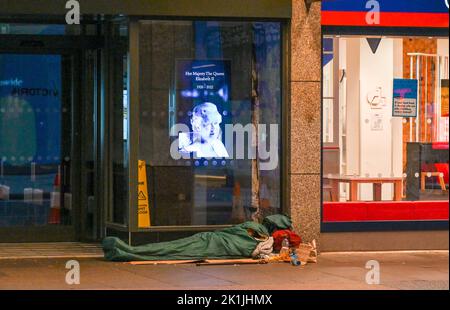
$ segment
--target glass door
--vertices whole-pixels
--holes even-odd
[[[0,242],[69,241],[76,240],[80,214],[79,202],[80,176],[80,117],[79,96],[76,92],[79,74],[77,64],[79,60],[77,54],[72,52],[45,53],[23,53],[0,51]]]

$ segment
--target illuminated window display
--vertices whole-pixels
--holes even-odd
[[[281,212],[280,186],[281,116],[281,24],[273,22],[154,21],[140,21],[140,112],[139,159],[145,162],[148,184],[148,198],[151,226],[217,225],[238,223]]]
[[[448,149],[449,133],[448,104],[448,51],[449,43],[448,38],[438,37],[354,36],[325,36],[324,41],[323,70],[323,118],[324,122],[323,191],[323,222],[429,221],[448,221]]]
[[[448,70],[449,65],[448,14],[448,3],[444,1],[406,0],[388,1],[323,0],[321,5],[323,90],[322,99],[323,134],[322,143],[322,232],[398,230],[448,230],[448,164],[449,127],[448,112]]]

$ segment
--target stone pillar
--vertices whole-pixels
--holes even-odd
[[[321,69],[321,32],[320,15],[321,5],[320,1],[312,2],[308,10],[305,0],[293,0],[293,10],[291,26],[291,70],[290,83],[291,91],[290,124],[290,190],[291,212],[294,228],[302,237],[305,242],[309,242],[315,239],[319,244],[321,213],[320,185],[321,171]]]

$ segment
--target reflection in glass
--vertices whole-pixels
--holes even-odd
[[[227,126],[247,126],[267,125],[267,132],[255,130],[255,141],[261,140],[267,147],[267,153],[274,144],[278,162],[281,142],[271,140],[279,140],[281,131],[281,23],[260,22],[254,23],[241,22],[187,21],[142,21],[140,27],[140,110],[145,112],[140,115],[140,135],[139,158],[147,163],[147,174],[152,226],[181,225],[215,225],[235,223],[266,215],[280,212],[280,165],[277,161],[272,170],[262,170],[259,164],[270,159],[252,158],[247,151],[255,146],[248,132],[238,135],[227,136]],[[236,159],[238,144],[245,152],[245,159]],[[278,124],[277,135],[270,134],[269,124]],[[227,143],[227,139],[234,140],[232,149]]]
[[[71,224],[72,200],[71,192],[70,149],[65,146],[70,144],[70,136],[65,136],[62,124],[71,124],[71,116],[62,114],[62,107],[71,103],[63,101],[62,74],[62,55],[52,55],[0,54],[0,227],[23,226],[67,225]]]

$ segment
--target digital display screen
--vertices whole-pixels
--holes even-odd
[[[224,145],[224,126],[231,123],[230,102],[230,62],[226,60],[177,60],[176,65],[176,99],[170,106],[170,122],[172,126],[176,124],[184,129],[176,135],[178,139],[178,153],[184,157],[189,156],[193,158],[229,158],[230,156]]]

